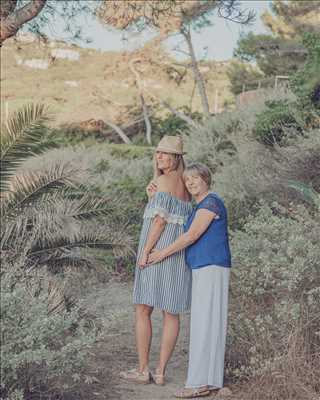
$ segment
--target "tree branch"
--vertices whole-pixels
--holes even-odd
[[[183,120],[189,125],[196,129],[199,128],[199,125],[188,116],[184,113],[182,111],[178,111],[167,102],[157,97],[150,92],[145,89],[145,92],[154,100],[158,102],[173,113],[173,114],[177,116]]]
[[[5,18],[13,12],[17,4],[17,1],[19,0],[2,0],[0,3],[0,18]]]
[[[123,141],[124,142],[127,144],[132,144],[131,140],[128,137],[123,131],[120,127],[113,123],[109,121],[104,119],[103,122],[105,122],[105,124],[109,126],[118,133],[118,134]]]
[[[0,22],[0,46],[7,39],[15,35],[22,26],[22,25],[36,17],[41,11],[44,7],[47,1],[48,0],[33,0],[21,8],[10,13],[14,9],[12,8],[5,7],[1,5]],[[16,2],[14,4],[16,7]]]

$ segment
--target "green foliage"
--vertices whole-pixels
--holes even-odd
[[[257,116],[255,128],[255,133],[258,139],[264,143],[269,145],[280,144],[284,144],[288,138],[301,134],[303,128],[300,124],[293,106],[287,101],[274,101],[265,103],[268,108]]]
[[[250,65],[251,64],[246,64],[238,62],[232,62],[230,66],[227,71],[227,74],[230,80],[231,84],[231,90],[235,95],[239,94],[244,91],[257,89],[258,85],[259,85],[259,81],[265,84],[266,80],[264,79],[264,75],[256,68]],[[271,80],[267,80],[269,84]]]
[[[313,34],[309,33],[304,35],[304,44],[308,51],[307,59],[304,65],[291,79],[291,87],[298,99],[298,106],[301,111],[302,116],[307,126],[320,128],[320,34]]]
[[[47,150],[49,146],[44,141],[47,130],[44,123],[48,120],[46,108],[41,104],[30,104],[25,106],[10,116],[5,126],[1,126],[1,151],[0,155],[1,163],[1,191],[10,189],[8,185],[10,180],[24,160],[32,155],[40,154]]]
[[[218,167],[223,165],[223,159],[225,160],[234,155],[238,151],[229,137],[230,133],[237,129],[239,121],[230,114],[226,113],[215,118],[210,118],[206,121],[198,128],[193,128],[189,129],[188,134],[184,135],[184,139],[186,146],[187,154],[187,158],[192,160],[206,163],[214,172]]]
[[[317,36],[318,27],[318,19],[319,7],[316,2],[300,1],[293,1],[287,2],[275,0],[271,5],[274,16],[268,13],[264,14],[262,19],[265,25],[271,30],[272,34],[255,34],[252,32],[242,35],[238,41],[234,56],[239,60],[250,63],[254,62],[263,73],[265,80],[262,80],[262,87],[272,86],[276,75],[291,76],[304,66],[307,52],[305,39],[302,44],[301,38],[303,32],[309,32],[310,36]],[[240,93],[234,86],[237,81],[237,75],[239,79],[243,78],[241,71],[233,70],[233,92]],[[249,70],[248,75],[243,83],[247,81],[249,85],[255,77]]]
[[[89,4],[85,1],[75,2],[71,2],[68,0],[50,0],[52,1],[47,1],[42,11],[37,16],[26,23],[25,27],[28,31],[45,38],[47,37],[46,28],[52,24],[54,25],[59,17],[64,27],[65,39],[80,43],[84,41],[88,43],[92,40],[88,37],[83,35],[83,31],[77,20],[79,15],[87,16],[94,15],[95,9],[99,4]],[[25,0],[18,0],[16,8],[20,8],[25,6]]]
[[[152,159],[151,154],[148,157],[127,159],[128,158],[115,158],[111,156],[104,158],[91,168],[90,181],[95,183],[91,190],[101,196],[107,196],[111,199],[115,199],[110,211],[109,219],[115,227],[121,227],[125,234],[130,235],[134,244],[133,248],[137,248],[141,226],[142,217],[143,211],[147,201],[146,187],[152,177]],[[131,255],[120,259],[109,259],[108,263],[117,269],[117,265],[121,263],[121,268],[125,268],[130,274],[135,266],[135,256]],[[144,147],[147,153],[151,151],[151,148]],[[123,146],[117,144],[117,148]],[[99,176],[95,173],[99,170]]]
[[[320,35],[308,34],[304,36],[304,44],[308,50],[308,57],[306,62],[302,68],[291,77],[291,87],[297,99],[293,101],[274,101],[266,103],[267,109],[257,116],[255,131],[256,136],[264,143],[272,145],[276,143],[281,144],[285,144],[287,138],[299,135],[305,129],[316,128],[320,128],[320,102],[319,98],[320,82]]]
[[[147,201],[146,191],[146,187],[151,178],[147,174],[138,180],[126,175],[114,185],[111,186],[107,189],[111,196],[115,198],[121,199],[121,207],[114,208],[112,212],[112,217],[114,222],[126,227],[127,232],[133,237],[137,247],[141,225],[142,216],[145,205]]]
[[[77,185],[73,178],[75,173],[66,165],[59,163],[44,171],[14,174],[22,161],[34,155],[38,150],[46,131],[37,129],[34,135],[34,120],[38,121],[38,109],[30,106],[12,117],[9,127],[15,127],[8,131],[8,139],[1,144],[1,161],[6,162],[7,167],[6,184],[10,191],[1,191],[2,201],[1,205],[3,228],[1,232],[1,251],[7,251],[12,248],[17,248],[17,243],[21,243],[22,248],[26,255],[27,262],[25,267],[46,265],[55,271],[63,266],[91,264],[92,260],[79,250],[83,248],[102,248],[126,253],[130,252],[130,239],[123,240],[125,236],[113,227],[106,220],[110,207],[110,200],[105,198],[98,198],[88,192],[85,187],[78,187],[78,197],[74,197],[74,190]],[[94,220],[99,220],[99,228]]]
[[[45,134],[45,130],[36,131],[35,135],[30,134],[38,122],[37,118],[20,118],[21,113],[17,112],[12,119],[12,129],[3,145],[1,155],[8,161],[6,183],[10,190],[1,191],[1,212],[2,216],[1,243],[2,266],[1,279],[1,339],[1,397],[11,399],[32,396],[35,391],[44,390],[54,396],[57,387],[60,393],[69,391],[73,384],[72,379],[80,376],[90,348],[96,337],[96,328],[87,325],[87,320],[83,318],[83,310],[76,306],[73,301],[69,301],[56,277],[66,267],[94,266],[94,249],[111,250],[116,256],[132,254],[131,240],[121,226],[113,224],[109,215],[115,204],[110,199],[91,192],[87,181],[82,185],[76,182],[74,170],[65,164],[57,163],[49,169],[33,172],[20,171],[17,167],[38,152],[41,141]],[[29,116],[28,111],[21,114]],[[35,109],[31,105],[28,110]]]
[[[66,392],[70,391],[73,383],[71,378],[66,382],[66,376],[71,377],[77,373],[81,375],[90,350],[97,337],[97,331],[93,324],[89,325],[82,315],[83,311],[77,306],[70,308],[56,308],[63,303],[63,295],[57,296],[57,288],[52,280],[46,276],[27,275],[18,270],[12,270],[12,267],[4,263],[2,272],[1,285],[1,398],[17,399],[28,398],[33,393],[45,390],[54,394],[57,388]]]
[[[108,145],[108,147],[109,152],[110,150],[110,155],[115,158],[125,160],[130,160],[141,159],[145,157],[152,157],[153,149],[149,147],[144,146],[140,146],[121,144],[122,145],[116,144],[112,144]]]
[[[152,118],[152,124],[154,133],[159,136],[159,138],[169,133],[170,132],[171,135],[175,135],[181,133],[181,131],[186,129],[187,127],[187,123],[180,118],[175,115],[171,114],[163,118],[158,118],[156,117]]]
[[[290,75],[296,72],[303,64],[305,60],[305,49],[299,42],[265,34],[255,34],[250,31],[247,35],[242,35],[238,41],[238,46],[233,55],[240,60],[248,62],[256,62],[258,67],[266,77],[272,77],[278,75]]]
[[[303,207],[293,205],[288,211],[275,204],[271,208],[263,204],[256,216],[250,217],[242,229],[233,233],[231,243],[234,268],[232,272],[229,329],[228,363],[231,372],[237,376],[269,374],[271,366],[276,370],[277,362],[287,354],[290,336],[294,332],[299,332],[299,337],[305,339],[310,360],[320,344],[318,322],[320,302],[320,250],[318,244],[320,222],[318,214],[312,214]],[[311,376],[300,376],[299,379],[311,379]],[[307,387],[311,382],[303,382]],[[312,387],[313,392],[317,389]]]
[[[80,127],[76,125],[69,125],[65,124],[58,128],[52,129],[49,136],[50,140],[58,146],[61,147],[69,145],[77,145],[83,143],[86,145],[91,145],[97,143],[102,143],[108,141],[101,133],[100,129],[92,130],[87,130]]]

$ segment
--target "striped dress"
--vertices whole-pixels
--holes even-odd
[[[186,311],[190,308],[191,298],[191,271],[185,262],[185,257],[184,250],[174,254],[160,262],[142,269],[136,266],[133,299],[133,304],[145,304],[175,314]],[[192,210],[191,203],[182,201],[165,192],[157,192],[150,200],[145,209],[143,219],[143,224],[140,237],[138,252],[138,260],[145,245],[149,230],[155,216],[159,215],[165,219],[167,223],[155,247],[158,249],[163,249],[175,241],[179,236],[183,234],[183,225],[190,214]]]

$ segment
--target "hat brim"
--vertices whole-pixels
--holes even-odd
[[[160,151],[172,154],[180,155],[184,155],[188,153],[184,152],[179,152],[179,151],[168,148],[162,147],[160,146],[155,149],[155,151]]]

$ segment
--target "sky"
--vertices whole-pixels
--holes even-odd
[[[201,30],[201,32],[193,32],[192,37],[197,59],[203,59],[221,61],[232,58],[233,51],[241,33],[242,32],[254,31],[256,33],[263,33],[267,32],[261,21],[260,17],[263,12],[269,8],[270,0],[240,0],[244,9],[253,9],[256,14],[256,19],[254,23],[248,27],[225,20],[215,15],[212,18],[213,25]],[[80,17],[76,23],[84,27],[83,31],[83,35],[91,39],[91,43],[80,42],[76,43],[82,47],[91,48],[104,51],[118,51],[133,50],[144,45],[142,44],[152,37],[152,32],[145,32],[139,35],[123,33],[123,32],[108,28],[93,17]],[[182,37],[177,35],[166,41],[165,45],[172,55],[179,59],[184,59],[183,53],[173,50],[179,45],[180,50],[184,50]],[[63,38],[63,24],[60,20],[56,22],[53,29],[47,31],[48,36],[56,39]],[[88,3],[94,4],[94,0],[87,0]]]

